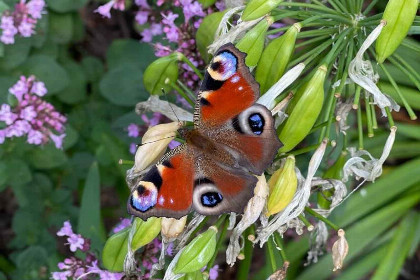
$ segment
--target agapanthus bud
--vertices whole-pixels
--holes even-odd
[[[187,220],[187,216],[185,216],[179,219],[169,218],[167,218],[163,217],[161,223],[162,228],[161,231],[162,236],[167,240],[172,240],[178,237],[180,233],[182,233],[185,227],[186,222]]]
[[[128,249],[130,247],[131,254],[143,246],[151,242],[158,234],[161,228],[160,223],[161,218],[151,217],[146,222],[136,217],[132,226],[121,231],[113,235],[106,241],[102,255],[102,260],[105,268],[109,270],[118,272],[123,271],[125,259],[129,252]],[[131,240],[131,245],[128,244]]]
[[[259,18],[259,17],[263,16],[268,13],[272,10],[277,7],[282,0],[251,0],[247,5],[241,17],[243,21],[248,21]]]
[[[164,57],[159,58],[150,64],[146,69],[143,75],[143,82],[146,90],[151,94],[158,95],[162,94],[162,89],[168,92],[172,89],[172,83],[175,83],[178,78],[178,64],[179,56],[176,52],[172,54]]]
[[[273,22],[273,17],[266,17],[258,23],[258,24],[245,34],[245,35],[235,46],[241,51],[247,53],[245,60],[246,65],[250,67],[257,65],[262,53],[264,46],[265,34],[269,27]]]
[[[211,226],[207,231],[199,235],[195,238],[185,247],[180,255],[178,260],[173,270],[173,272],[177,274],[184,273],[193,272],[200,269],[206,265],[210,260],[214,253],[216,248],[216,241],[217,227]]]
[[[284,146],[279,149],[279,152],[287,152],[291,150],[305,138],[310,131],[317,119],[321,111],[324,98],[324,85],[327,69],[327,65],[321,65],[310,80],[310,81],[298,89],[295,95],[289,105],[286,112],[290,116],[280,127],[279,139],[283,142]]]
[[[386,25],[377,39],[375,48],[377,56],[377,60],[380,64],[395,51],[406,36],[413,22],[416,15],[419,3],[418,0],[390,0],[387,4],[382,19],[386,21]]]
[[[144,135],[142,139],[142,145],[138,148],[135,157],[134,172],[140,172],[146,168],[150,165],[154,163],[163,156],[169,143],[175,138],[176,132],[180,126],[180,123],[176,122],[170,122],[172,123],[161,124],[151,127],[147,131]]]
[[[343,229],[339,229],[337,233],[339,238],[334,242],[332,249],[332,255],[334,267],[333,271],[335,271],[342,268],[344,260],[348,253],[348,249],[349,247],[347,241],[345,237],[345,232]]]
[[[287,157],[286,161],[283,167],[275,172],[272,176],[268,182],[269,188],[269,195],[267,205],[267,211],[264,215],[269,216],[277,213],[284,209],[291,201],[296,191],[297,187],[297,178],[295,170],[295,159],[293,155]]]
[[[263,94],[275,83],[281,78],[287,66],[295,48],[295,44],[297,36],[301,28],[301,23],[295,23],[288,29],[286,33],[270,42],[264,50],[261,57],[260,61],[257,66],[255,78],[260,85],[260,92]]]

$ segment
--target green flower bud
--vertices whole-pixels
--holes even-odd
[[[106,241],[102,254],[102,259],[104,266],[107,270],[118,272],[123,271],[124,261],[128,251],[128,242],[130,231],[134,230],[135,232],[132,239],[131,248],[134,252],[141,247],[151,242],[158,234],[161,228],[161,218],[151,217],[145,222],[138,218],[135,218],[132,226],[113,235]]]
[[[413,22],[419,5],[418,0],[389,0],[385,9],[382,19],[386,21],[386,25],[377,39],[376,44],[377,61],[381,63],[395,51],[406,36]]]
[[[273,17],[267,17],[262,20],[254,27],[246,33],[244,37],[235,45],[241,51],[247,53],[245,61],[246,65],[250,67],[257,65],[262,53],[264,47],[264,43],[266,32],[269,27],[273,22]]]
[[[216,241],[217,227],[212,226],[205,232],[199,235],[190,242],[185,248],[182,252],[173,270],[174,274],[193,272],[198,270],[205,266],[209,262],[215,251],[216,247]]]
[[[297,178],[295,170],[295,160],[294,156],[289,156],[286,161],[283,167],[275,172],[269,180],[268,182],[269,186],[269,194],[267,204],[267,208],[266,217],[277,213],[283,210],[292,200],[297,188]]]
[[[203,20],[198,29],[196,33],[196,39],[197,47],[199,51],[202,58],[207,62],[209,62],[211,55],[207,52],[207,47],[214,41],[217,29],[224,15],[228,9],[224,11],[212,13],[206,16]]]
[[[270,42],[263,52],[260,60],[257,66],[255,78],[260,85],[260,90],[263,95],[272,85],[273,85],[281,78],[285,70],[294,51],[297,34],[300,32],[301,27],[301,23],[296,23],[290,27],[286,33]]]
[[[172,88],[172,83],[175,83],[178,78],[178,64],[179,56],[176,52],[167,56],[159,58],[150,64],[146,69],[143,75],[143,81],[145,88],[150,94],[155,95],[162,95],[162,89],[169,92]]]
[[[327,69],[327,65],[321,65],[310,80],[310,81],[298,89],[295,95],[287,108],[286,112],[289,116],[285,122],[279,127],[279,138],[284,145],[284,146],[279,149],[279,152],[287,152],[291,150],[305,138],[310,131],[317,119],[321,111],[324,98],[324,85]]]
[[[241,17],[243,21],[248,21],[256,19],[270,12],[279,5],[279,3],[283,1],[281,0],[251,0],[247,5]]]

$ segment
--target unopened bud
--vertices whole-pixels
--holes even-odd
[[[267,210],[266,217],[277,213],[284,209],[292,200],[297,188],[297,178],[295,170],[295,160],[294,156],[289,156],[286,161],[283,167],[275,172],[269,180],[268,182],[269,186],[269,195],[267,205]]]
[[[217,227],[211,226],[207,231],[199,235],[190,242],[183,250],[173,270],[174,274],[193,272],[200,269],[206,265],[210,260],[215,252],[216,246],[216,241]]]
[[[247,5],[241,17],[243,21],[248,21],[256,19],[270,12],[279,5],[279,3],[283,1],[284,0],[251,0]]]

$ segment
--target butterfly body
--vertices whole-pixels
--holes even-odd
[[[259,96],[259,87],[244,62],[245,56],[230,43],[219,49],[208,67],[198,95],[194,115],[194,125],[192,129],[183,128],[179,132],[187,141],[168,153],[154,166],[149,168],[133,190],[127,205],[128,212],[143,219],[153,216],[161,216],[179,218],[187,214],[193,209],[202,215],[216,215],[228,212],[241,213],[249,199],[253,196],[253,190],[257,181],[255,175],[261,175],[272,161],[281,145],[275,132],[273,118],[270,111],[263,106],[255,103]]]

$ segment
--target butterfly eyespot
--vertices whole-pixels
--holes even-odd
[[[249,116],[248,121],[249,126],[252,132],[257,135],[260,135],[263,131],[265,123],[264,119],[262,115],[258,113],[254,113]]]
[[[223,196],[220,193],[216,192],[208,192],[201,195],[201,202],[203,206],[209,207],[213,207],[219,204],[223,200]]]
[[[157,197],[158,191],[156,187],[153,183],[141,181],[136,189],[132,194],[130,201],[131,206],[135,209],[141,212],[145,212],[155,206],[157,201]]]

